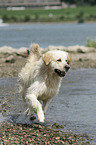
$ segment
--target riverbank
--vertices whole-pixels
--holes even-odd
[[[19,49],[13,49],[15,48],[4,46],[6,47],[1,47],[0,50],[0,76],[1,78],[12,77],[17,77],[19,72],[20,72],[21,68],[25,65],[28,55],[27,48],[23,47]],[[80,68],[84,67],[82,68],[96,68],[96,48],[80,46],[76,45],[77,46],[71,46],[67,47],[61,46],[50,46],[46,49],[41,48],[41,53],[43,53],[49,50],[56,49],[64,50],[69,52],[71,55],[72,60],[71,63],[71,68],[73,69]]]
[[[60,125],[56,123],[54,123],[52,128],[38,124],[28,125],[24,125],[8,123],[3,123],[0,128],[0,135],[1,145],[3,145],[8,144],[6,145],[13,144],[20,144],[25,145],[23,144],[29,145],[27,144],[34,145],[51,145],[56,144],[60,145],[62,144],[67,145],[71,144],[75,145],[79,144],[79,145],[83,144],[84,145],[90,145],[89,138],[86,134],[80,135],[75,134],[71,132],[70,133],[64,132],[63,133],[60,129],[61,128],[64,126],[60,127]],[[54,128],[55,126],[55,130]],[[59,127],[59,130],[58,128]]]
[[[95,21],[96,23],[96,6],[84,6],[80,7],[76,7],[72,8],[71,7],[64,9],[65,8],[57,9],[40,9],[42,8],[34,9],[27,9],[20,11],[19,9],[18,11],[14,10],[6,10],[4,9],[0,10],[0,18],[6,23],[21,23],[25,22],[23,23],[32,22],[30,23],[35,22],[75,22],[82,23],[86,22]]]

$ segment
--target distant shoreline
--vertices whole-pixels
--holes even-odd
[[[65,22],[70,22],[75,23],[73,22],[81,23],[93,21],[96,21],[96,6],[92,7],[93,6],[79,6],[81,7],[69,8],[71,7],[67,8],[55,9],[51,9],[45,10],[47,9],[42,9],[36,8],[38,9],[27,9],[20,11],[19,9],[18,11],[12,10],[0,9],[0,19],[4,20],[3,21],[3,22],[8,23],[21,23],[23,22],[27,23],[25,22],[31,23],[29,22],[34,23],[34,22],[37,23],[39,22],[44,23],[56,23],[60,22],[60,23],[62,22],[67,23]]]
[[[34,24],[92,24],[96,23],[96,21],[87,21],[83,23],[79,23],[76,21],[71,22],[73,21],[68,21],[64,22],[21,22],[7,23],[1,23],[5,25],[6,24],[12,25],[19,24],[23,25],[22,24],[24,25],[31,24],[29,25]]]

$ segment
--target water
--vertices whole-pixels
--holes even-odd
[[[64,125],[64,130],[67,131],[72,131],[78,133],[86,133],[93,139],[92,144],[96,144],[96,69],[85,69],[81,68],[83,69],[70,70],[63,80],[60,90],[59,94],[54,98],[48,109],[46,116],[46,122],[52,124],[55,122],[57,122],[63,125]],[[1,104],[5,102],[7,102],[5,106],[7,107],[5,114],[4,112],[2,113],[4,117],[8,115],[13,114],[14,119],[17,119],[18,117],[17,123],[21,118],[21,122],[23,121],[27,121],[28,123],[28,118],[27,118],[22,115],[25,110],[25,105],[22,99],[20,94],[18,92],[17,78],[1,78],[0,81],[0,92]],[[18,112],[19,114],[20,112],[19,117],[18,116]],[[17,118],[16,118],[16,114],[17,114]],[[21,113],[21,117],[20,119],[20,115]],[[3,121],[3,119],[0,120],[1,121]]]
[[[75,45],[86,45],[87,38],[89,38],[94,39],[96,36],[96,23],[82,24],[65,24],[61,23],[63,24],[15,24],[9,25],[5,27],[0,27],[0,47],[5,45],[10,46],[14,48],[19,48],[23,46],[25,47],[29,47],[32,41],[33,42],[39,43],[40,47],[46,48],[47,47],[50,45],[62,45],[66,46]]]

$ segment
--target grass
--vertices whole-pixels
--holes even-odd
[[[93,40],[89,39],[87,41],[87,47],[92,47],[96,48],[96,39]]]
[[[22,11],[18,10],[20,11],[14,11],[0,10],[0,19],[1,17],[4,21],[5,22],[29,22],[27,21],[32,22],[56,22],[73,21],[81,22],[88,21],[96,21],[96,6],[92,7],[90,6],[86,7],[88,6],[84,7],[78,7],[74,8],[58,9],[54,10],[48,9],[50,10],[41,9],[37,8],[39,9],[26,9]]]

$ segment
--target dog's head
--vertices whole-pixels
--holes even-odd
[[[51,50],[53,51],[49,51],[42,55],[42,58],[46,66],[49,66],[52,70],[52,71],[58,75],[58,76],[63,77],[64,77],[66,73],[70,68],[69,63],[70,65],[71,59],[71,58],[70,54],[64,51],[56,50]]]

